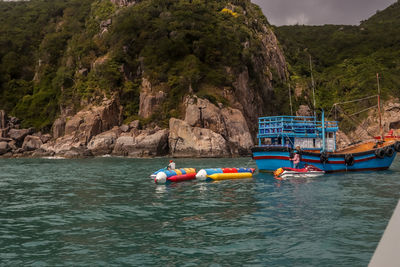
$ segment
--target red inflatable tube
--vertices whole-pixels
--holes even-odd
[[[192,180],[196,179],[196,173],[191,173],[182,175],[177,175],[167,178],[168,183],[169,182],[180,182]]]
[[[223,173],[238,173],[238,169],[236,168],[222,168]]]

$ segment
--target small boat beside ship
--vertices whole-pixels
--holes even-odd
[[[281,116],[265,117],[259,118],[258,141],[258,146],[252,148],[252,156],[261,172],[271,172],[281,168],[288,168],[293,167],[291,160],[296,149],[299,148],[300,158],[300,168],[302,168],[307,164],[311,164],[327,173],[350,171],[362,171],[385,170],[389,168],[400,149],[400,142],[394,139],[374,140],[347,147],[346,149],[336,150],[336,134],[339,129],[337,121],[325,121],[324,114],[322,111],[322,117],[319,121],[316,116]]]
[[[277,177],[285,179],[290,178],[312,178],[324,175],[325,173],[326,172],[312,165],[306,165],[304,168],[300,169],[285,167],[277,169],[274,173],[274,176]]]

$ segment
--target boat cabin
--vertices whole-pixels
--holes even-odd
[[[323,116],[322,120],[318,120],[313,116],[274,116],[272,117],[263,117],[259,118],[258,143],[259,147],[274,146],[295,148],[298,146],[303,150],[310,150],[332,152],[336,151],[336,133],[338,130],[338,123],[335,121],[325,121]]]

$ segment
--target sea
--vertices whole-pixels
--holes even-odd
[[[85,159],[0,159],[0,266],[367,266],[385,229],[399,198],[400,186],[400,158],[396,159],[389,171],[331,174],[311,179],[276,180],[271,174],[257,172],[252,179],[203,182],[190,181],[176,184],[158,185],[149,177],[151,173],[168,165],[169,158],[137,159],[104,157]],[[208,168],[215,167],[257,167],[251,158],[234,158],[230,159],[174,159],[178,167]]]

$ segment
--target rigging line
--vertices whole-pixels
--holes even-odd
[[[368,130],[363,127],[360,121],[358,121],[351,117],[339,106],[340,109],[342,113],[346,116],[351,120],[352,120],[360,126],[362,130],[364,130],[369,136],[373,137],[375,136],[368,131]]]
[[[360,101],[369,99],[377,97],[379,95],[372,95],[374,96],[364,97],[366,98],[357,99],[349,101],[335,103],[334,106],[335,104],[338,105],[350,103],[352,103]]]
[[[288,135],[287,133],[282,133],[287,136],[285,137],[288,138],[290,143],[294,146],[294,144],[291,139]]]
[[[374,105],[374,106],[367,108],[358,112],[354,113],[348,116],[352,116],[357,115],[363,112],[367,111],[371,109],[373,109],[377,107],[378,107],[378,105]]]
[[[335,103],[333,106],[332,104],[332,107],[327,117],[330,117],[331,114],[336,105]]]

